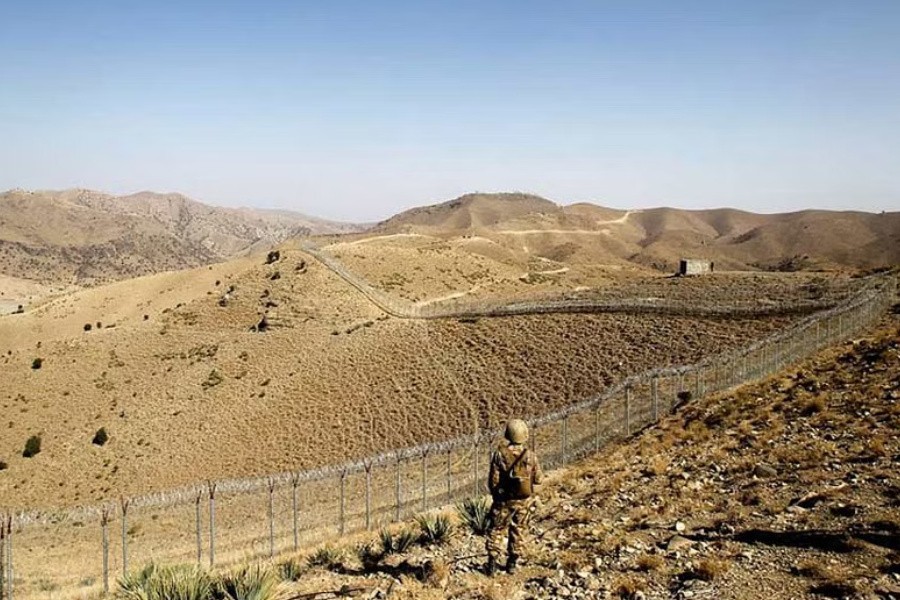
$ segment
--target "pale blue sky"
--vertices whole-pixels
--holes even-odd
[[[0,189],[87,187],[118,193],[142,190],[179,191],[211,204],[277,207],[346,220],[375,220],[411,206],[445,200],[469,191],[530,191],[563,203],[585,201],[625,208],[667,205],[688,208],[731,206],[767,213],[805,208],[900,210],[900,4],[897,0],[748,2],[671,0],[468,2],[341,1],[175,2],[0,0]]]

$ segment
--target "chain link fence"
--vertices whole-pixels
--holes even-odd
[[[376,529],[469,496],[485,494],[489,455],[501,432],[489,431],[445,442],[395,450],[354,462],[307,471],[279,473],[260,478],[208,482],[147,496],[120,499],[103,505],[50,512],[18,512],[4,516],[0,533],[0,599],[82,597],[110,589],[118,575],[150,563],[197,563],[214,566],[276,556],[356,532]],[[708,396],[771,375],[871,325],[895,302],[896,282],[892,275],[868,278],[859,292],[839,305],[805,317],[790,328],[731,353],[710,357],[692,365],[648,371],[631,377],[593,397],[559,411],[530,418],[533,446],[547,469],[561,467],[648,426],[686,400]],[[364,293],[380,293],[373,288],[359,289]]]

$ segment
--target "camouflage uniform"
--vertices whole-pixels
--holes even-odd
[[[486,544],[489,560],[488,572],[492,571],[497,558],[502,554],[504,537],[508,537],[507,549],[508,557],[507,569],[514,570],[518,559],[526,553],[529,540],[529,531],[531,518],[536,509],[536,495],[521,499],[510,498],[503,486],[505,477],[515,460],[520,459],[519,468],[530,474],[532,485],[540,484],[543,474],[536,455],[522,444],[515,444],[505,439],[492,454],[488,483],[493,500],[490,514],[491,526],[487,536]],[[523,452],[527,454],[518,459]]]

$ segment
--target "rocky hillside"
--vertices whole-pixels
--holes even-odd
[[[532,255],[576,263],[636,265],[672,272],[682,256],[714,260],[721,270],[786,270],[852,268],[871,268],[900,262],[900,213],[840,212],[813,210],[781,214],[759,214],[731,209],[689,211],[671,208],[625,211],[606,208],[587,203],[562,206],[540,197],[526,194],[469,194],[448,202],[409,210],[380,223],[372,232],[381,234],[412,233],[450,238],[484,236],[513,251],[524,250]]]
[[[876,334],[845,343],[771,379],[706,401],[690,402],[655,426],[564,472],[553,474],[542,493],[543,503],[536,521],[537,538],[531,563],[516,574],[487,578],[479,572],[484,560],[481,538],[457,531],[449,545],[425,545],[366,571],[347,558],[335,570],[311,569],[297,585],[297,593],[326,590],[361,590],[358,597],[492,599],[620,598],[814,599],[819,598],[900,599],[900,438],[900,321],[895,310]]]
[[[199,266],[251,250],[272,246],[290,237],[315,233],[331,233],[357,230],[353,225],[333,223],[285,211],[217,208],[200,203],[179,194],[159,194],[148,192],[118,197],[87,190],[45,191],[38,192],[11,190],[0,195],[0,274],[24,280],[61,284],[94,284],[170,270]]]

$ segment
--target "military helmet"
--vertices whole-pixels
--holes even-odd
[[[505,436],[507,440],[514,444],[523,444],[528,440],[529,434],[527,423],[520,419],[510,419],[506,426]]]

